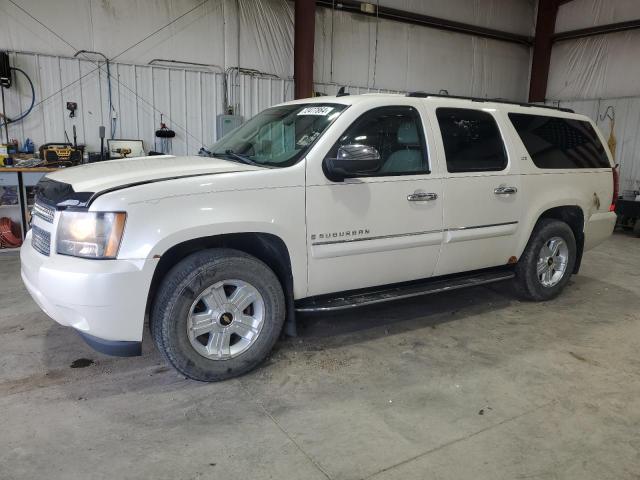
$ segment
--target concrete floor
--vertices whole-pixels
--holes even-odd
[[[504,285],[481,287],[329,317],[306,317],[300,338],[281,341],[265,366],[241,378],[217,384],[203,384],[183,379],[164,365],[147,337],[142,358],[110,358],[90,350],[74,332],[50,321],[29,298],[20,280],[17,254],[0,254],[0,479],[206,479],[493,479],[640,479],[640,239],[617,233],[613,238],[585,256],[582,271],[557,300],[545,304],[523,303],[512,298]],[[94,362],[85,368],[72,368],[73,361],[84,358]]]

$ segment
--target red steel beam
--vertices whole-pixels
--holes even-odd
[[[294,29],[294,93],[295,99],[306,98],[313,96],[313,73],[314,51],[315,25],[315,0],[295,0]]]
[[[553,41],[556,20],[559,4],[559,0],[539,0],[533,51],[529,95],[529,102],[542,102],[545,100]]]

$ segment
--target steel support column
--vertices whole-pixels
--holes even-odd
[[[545,99],[549,72],[551,54],[557,14],[560,3],[567,3],[557,0],[539,0],[537,14],[536,29],[534,41],[529,93],[529,102],[543,102]]]
[[[296,99],[311,97],[313,94],[313,73],[314,51],[315,25],[315,0],[295,0],[294,37],[294,79],[295,83],[294,94]]]

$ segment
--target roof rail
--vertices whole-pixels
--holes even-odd
[[[462,96],[430,93],[426,92],[417,91],[415,92],[410,92],[406,94],[407,97],[428,98],[428,97],[445,98],[470,100],[476,102],[487,102],[516,105],[526,107],[534,107],[543,108],[561,111],[569,113],[576,113],[572,109],[561,107],[557,107],[549,105],[542,105],[523,102],[511,101],[499,98],[486,98],[467,96]]]

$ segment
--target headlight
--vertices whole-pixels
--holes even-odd
[[[124,229],[126,217],[126,213],[90,212],[83,212],[63,211],[58,225],[56,246],[58,254],[97,259],[111,259],[116,257]]]

